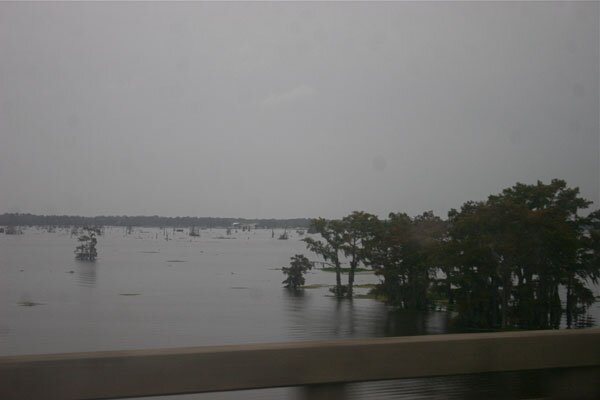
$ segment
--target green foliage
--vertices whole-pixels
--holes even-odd
[[[355,211],[341,220],[327,220],[320,218],[312,221],[310,231],[320,234],[324,241],[307,238],[303,239],[308,249],[334,265],[326,270],[333,270],[336,274],[336,286],[330,290],[339,298],[353,297],[353,290],[355,273],[362,270],[359,265],[365,261],[367,255],[366,251],[368,242],[372,239],[380,221],[376,216],[367,213]],[[346,269],[341,267],[340,256],[345,256],[349,261],[350,267]],[[348,272],[348,285],[343,285],[341,279],[342,272]]]
[[[290,267],[283,267],[282,269],[283,273],[287,275],[287,278],[281,283],[285,284],[285,287],[293,289],[297,289],[302,286],[305,282],[304,274],[313,267],[311,263],[304,255],[297,254],[291,258]]]
[[[567,290],[566,300],[567,325],[571,325],[572,319],[594,298],[585,286],[586,279],[598,277],[598,264],[590,262],[594,253],[594,240],[589,240],[589,228],[594,225],[593,219],[579,217],[577,212],[588,207],[591,203],[579,197],[579,190],[568,188],[565,181],[555,179],[549,184],[524,185],[519,183],[498,195],[490,196],[486,202],[469,202],[464,204],[460,211],[453,210],[449,214],[449,240],[446,244],[445,265],[447,280],[453,288],[461,322],[472,327],[505,328],[513,326],[532,329],[558,328],[563,310],[558,288],[563,285]]]
[[[330,290],[338,297],[353,297],[354,275],[362,266],[373,270],[382,280],[369,294],[396,307],[409,310],[426,310],[436,303],[442,303],[458,312],[458,323],[470,328],[495,329],[510,329],[517,328],[536,329],[557,328],[564,313],[568,327],[573,326],[595,300],[593,293],[587,286],[588,282],[597,283],[600,278],[600,209],[584,217],[580,213],[592,203],[580,197],[578,188],[569,188],[565,181],[554,179],[548,185],[541,182],[531,185],[519,183],[481,202],[467,202],[458,210],[450,210],[446,222],[429,211],[413,218],[403,213],[391,213],[386,221],[362,212],[354,212],[340,220],[313,219],[309,232],[319,233],[322,239],[304,238],[307,248],[331,264],[336,276],[336,285]],[[342,285],[340,273],[348,271],[348,285]],[[350,268],[341,268],[341,257],[349,262]]]
[[[316,240],[309,237],[303,239],[308,249],[320,256],[325,260],[332,263],[336,274],[336,285],[333,289],[334,294],[338,297],[344,297],[346,291],[342,288],[340,255],[344,241],[344,232],[343,223],[338,220],[328,220],[321,218],[311,221],[311,229],[320,234],[324,241]]]
[[[375,234],[367,249],[366,264],[375,270],[375,273],[383,278],[381,285],[375,290],[377,294],[386,298],[388,303],[400,308],[415,310],[425,310],[429,305],[430,290],[432,285],[436,270],[434,266],[441,242],[446,232],[446,224],[431,212],[427,212],[413,219],[405,214],[397,214],[391,213],[388,220],[382,222]]]
[[[348,283],[345,295],[350,298],[353,296],[354,277],[360,263],[364,263],[367,259],[369,246],[368,243],[372,242],[379,227],[380,221],[376,216],[363,212],[355,211],[342,219],[342,228],[344,229],[343,238],[341,249],[345,257],[349,259],[350,268],[348,274]]]

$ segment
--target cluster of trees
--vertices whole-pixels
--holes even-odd
[[[353,297],[354,272],[360,267],[372,269],[382,280],[373,292],[390,304],[403,309],[427,310],[435,300],[447,301],[458,313],[458,318],[463,325],[475,328],[556,328],[565,312],[567,326],[571,325],[595,299],[587,283],[596,284],[600,275],[600,210],[583,216],[581,212],[590,206],[591,202],[580,197],[578,188],[569,188],[564,180],[553,180],[549,185],[539,182],[534,185],[517,184],[483,201],[465,203],[460,210],[451,210],[446,221],[430,212],[414,217],[401,213],[393,213],[385,220],[363,212],[355,212],[339,220],[314,219],[311,227],[322,239],[304,238],[307,248],[332,265],[336,274],[336,284],[332,291],[338,297]],[[348,271],[347,283],[342,282],[342,271]],[[342,261],[347,261],[349,268],[342,269]]]
[[[172,217],[150,216],[99,216],[93,217],[58,215],[39,215],[19,213],[0,214],[0,225],[7,226],[109,226],[168,227],[176,227],[183,228],[194,226],[205,228],[220,228],[229,227],[236,222],[242,225],[256,224],[256,228],[267,229],[293,227],[308,228],[311,220],[307,218],[281,219],[253,219],[210,217]]]

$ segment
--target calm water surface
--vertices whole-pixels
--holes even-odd
[[[163,231],[156,229],[137,229],[127,236],[122,228],[107,228],[105,235],[99,238],[99,257],[94,263],[75,260],[73,252],[77,240],[67,232],[50,233],[33,229],[26,230],[23,236],[0,235],[0,350],[2,354],[43,353],[228,344],[353,337],[367,337],[399,334],[442,333],[446,328],[446,314],[440,313],[399,315],[392,313],[381,303],[366,299],[340,302],[329,296],[326,287],[295,293],[284,289],[280,282],[285,278],[279,268],[289,263],[290,256],[299,253],[308,254],[298,235],[292,232],[290,240],[275,240],[266,230],[232,233],[233,239],[216,239],[227,236],[223,230],[201,231],[201,238],[192,238],[181,232],[167,231],[171,240],[165,240]],[[322,271],[313,271],[307,275],[307,284],[333,284],[334,274]],[[377,278],[371,274],[358,274],[358,284],[376,282]]]
[[[270,231],[233,232],[228,240],[224,230],[202,230],[200,238],[192,238],[185,232],[137,227],[129,236],[123,228],[108,228],[98,242],[99,257],[94,263],[74,260],[75,238],[66,231],[48,232],[32,228],[26,229],[23,235],[8,236],[0,234],[0,355],[6,355],[208,345],[446,333],[450,316],[443,312],[399,313],[374,300],[360,299],[339,301],[329,296],[327,286],[295,293],[282,288],[283,273],[278,269],[288,264],[291,255],[303,253],[311,258],[298,234],[292,230],[289,240],[272,239]],[[356,385],[357,397],[400,397],[404,390],[396,384]],[[211,394],[209,398],[274,398],[294,396],[292,388],[239,393]],[[334,274],[314,269],[307,275],[306,284],[334,284]],[[378,278],[368,272],[357,275],[357,284],[376,283]],[[434,392],[435,399],[452,391]],[[176,398],[208,398],[196,395]],[[367,293],[363,287],[357,293]]]

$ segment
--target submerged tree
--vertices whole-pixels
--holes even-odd
[[[348,274],[347,297],[352,298],[355,273],[359,265],[365,262],[368,255],[369,245],[374,238],[379,227],[380,222],[377,216],[363,212],[355,211],[342,219],[342,227],[343,231],[341,248],[344,255],[349,261],[350,268]]]
[[[343,250],[344,238],[344,222],[337,220],[328,220],[321,218],[311,221],[311,229],[320,234],[325,241],[316,240],[310,237],[303,239],[308,249],[320,256],[326,261],[331,262],[335,270],[336,278],[336,286],[330,290],[339,298],[345,297],[347,289],[342,283],[341,278],[341,269],[340,254]]]
[[[592,291],[585,285],[586,281],[590,282],[597,286],[600,279],[600,210],[596,210],[586,217],[581,219],[579,234],[581,238],[581,246],[579,249],[577,262],[566,285],[567,289],[566,314],[567,318],[567,326],[570,328],[575,321],[585,312],[587,307],[593,304],[596,300]]]
[[[599,269],[595,253],[597,242],[593,237],[597,222],[594,217],[582,218],[578,213],[589,206],[590,202],[580,197],[578,188],[568,188],[564,180],[554,180],[549,184],[538,183],[534,185],[517,184],[497,195],[491,196],[484,202],[471,202],[464,204],[460,211],[452,210],[449,214],[450,229],[447,250],[448,279],[454,288],[461,322],[466,326],[489,328],[504,328],[512,326],[530,329],[559,328],[563,310],[559,287],[566,287],[566,299],[567,325],[571,324],[573,315],[580,313],[582,308],[594,301],[593,294],[585,285],[588,279],[597,280]]]
[[[99,228],[93,227],[84,227],[82,229],[83,233],[78,237],[78,241],[80,245],[76,247],[75,253],[77,259],[82,260],[94,261],[97,256],[97,252],[96,247],[97,242],[96,235],[99,235],[101,232]]]
[[[367,243],[372,240],[379,223],[378,218],[374,215],[363,212],[356,211],[340,220],[327,220],[320,218],[312,221],[310,228],[313,232],[320,234],[324,242],[310,238],[303,239],[308,249],[320,256],[325,260],[332,263],[336,276],[336,285],[331,291],[339,298],[345,297],[352,298],[355,274],[358,267],[365,259],[367,255],[365,252]],[[341,279],[341,265],[340,256],[345,256],[348,260],[350,267],[348,271],[348,285],[343,285]]]
[[[304,255],[297,254],[291,258],[290,267],[283,267],[282,270],[284,274],[287,274],[287,278],[282,282],[287,288],[296,289],[304,285],[305,281],[304,274],[313,267],[311,263]]]
[[[432,286],[434,282],[437,249],[445,235],[447,225],[430,211],[414,218],[402,213],[390,213],[389,219],[381,222],[379,229],[375,230],[373,239],[366,243],[364,263],[372,268],[376,274],[383,278],[381,284],[374,291],[385,298],[388,304],[404,309],[413,310],[425,310],[429,305]]]

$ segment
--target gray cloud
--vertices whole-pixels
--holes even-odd
[[[300,85],[295,87],[290,90],[278,93],[273,93],[271,94],[261,102],[262,105],[268,107],[275,107],[282,104],[291,103],[299,99],[310,97],[316,94],[316,90],[310,86],[304,85]]]
[[[580,188],[585,197],[599,203],[599,27],[597,2],[317,3],[21,3],[0,3],[0,211],[81,214],[140,214],[269,217],[315,216],[338,217],[357,208],[383,215],[391,211],[406,211],[412,214],[431,209],[441,214],[469,199],[481,199],[514,183],[561,178]]]

